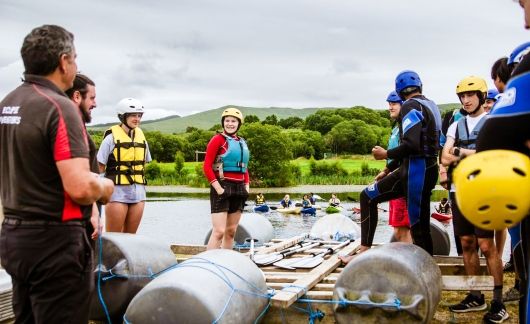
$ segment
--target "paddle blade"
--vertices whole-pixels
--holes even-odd
[[[283,255],[281,254],[265,254],[261,255],[254,255],[254,261],[256,265],[260,266],[264,266],[272,264],[283,259]]]
[[[303,259],[298,261],[298,262],[291,264],[290,266],[294,268],[305,268],[303,269],[313,268],[321,264],[324,260],[323,256],[318,255],[317,256]]]

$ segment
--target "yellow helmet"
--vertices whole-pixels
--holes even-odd
[[[525,155],[514,151],[502,150],[491,150],[474,154],[462,160],[453,172],[453,179],[456,189],[456,200],[463,215],[476,226],[488,230],[497,230],[512,226],[520,222],[530,212],[530,159]]]
[[[241,125],[243,122],[243,116],[241,112],[241,111],[236,108],[231,107],[225,109],[222,114],[222,120],[227,116],[231,116],[239,119]]]
[[[478,91],[483,93],[487,93],[488,89],[486,81],[482,78],[474,76],[470,76],[465,78],[459,82],[456,88],[456,93],[457,95],[464,92],[474,91]]]

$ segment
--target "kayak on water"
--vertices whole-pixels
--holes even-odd
[[[262,205],[257,205],[254,207],[254,211],[257,212],[268,212],[270,208],[269,207],[267,204],[260,204]]]
[[[434,211],[431,215],[431,217],[439,221],[443,222],[447,222],[451,220],[452,218],[452,214],[449,214],[441,213]]]
[[[338,213],[342,212],[343,208],[340,206],[331,206],[331,205],[327,207],[325,211],[326,211],[326,213],[330,214],[334,213]]]

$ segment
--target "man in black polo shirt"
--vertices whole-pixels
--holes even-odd
[[[61,27],[53,25],[44,25],[33,30],[25,37],[21,50],[25,71],[25,82],[7,95],[0,103],[0,191],[5,218],[0,235],[0,255],[2,265],[11,276],[13,284],[13,306],[17,323],[87,323],[90,291],[93,285],[92,264],[92,252],[85,229],[86,221],[90,218],[93,203],[98,200],[106,202],[112,193],[113,183],[90,172],[88,139],[79,111],[63,92],[71,87],[77,71],[76,54],[72,34]]]

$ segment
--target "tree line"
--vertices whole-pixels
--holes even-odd
[[[289,161],[299,157],[312,158],[319,160],[325,158],[325,153],[342,154],[369,154],[374,145],[386,146],[391,130],[391,121],[387,111],[371,109],[357,106],[348,109],[320,110],[304,119],[297,117],[290,117],[283,119],[278,119],[276,115],[271,115],[262,120],[254,115],[247,115],[241,128],[238,133],[247,141],[251,154],[250,167],[252,181],[266,185],[289,185],[289,179],[299,173]],[[220,123],[207,130],[199,129],[191,126],[187,128],[185,133],[177,134],[165,134],[158,131],[146,131],[145,133],[153,159],[159,162],[172,162],[195,161],[195,151],[205,151],[208,142],[215,133],[223,130]],[[102,140],[103,131],[89,130],[98,147]]]

